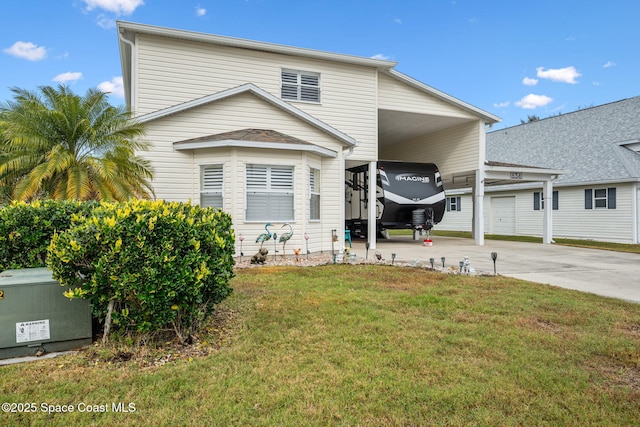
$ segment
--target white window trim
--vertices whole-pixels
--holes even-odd
[[[202,199],[203,195],[219,195],[221,199],[221,206],[215,208],[223,209],[224,205],[224,167],[222,163],[206,164],[200,165],[200,184],[199,188],[200,202],[199,200],[200,206],[203,206]],[[220,168],[219,175],[219,187],[213,188],[204,188],[207,184],[205,178],[205,170],[209,168]]]
[[[304,71],[287,68],[281,68],[281,80],[280,82],[281,98],[286,101],[300,102],[314,104],[320,104],[322,99],[321,92],[321,74],[317,72]],[[295,86],[297,90],[297,94],[295,98],[291,97],[285,97],[283,94],[283,87],[285,86],[285,82],[282,77],[284,73],[296,74],[297,80]],[[303,99],[302,90],[305,87],[317,88],[317,100]],[[302,83],[303,76],[315,77],[318,81],[318,85],[306,85]],[[287,82],[287,85],[294,86],[294,83]]]
[[[245,205],[244,214],[246,223],[259,223],[267,221],[278,222],[284,222],[295,223],[296,200],[295,179],[296,169],[294,165],[286,164],[279,165],[275,164],[246,163],[245,168]],[[250,193],[279,194],[290,194],[292,199],[291,218],[282,218],[268,217],[267,212],[264,213],[265,217],[257,219],[248,219],[249,213],[249,203]],[[291,169],[291,189],[282,189],[272,188],[272,168]],[[250,189],[248,175],[250,167],[262,167],[266,168],[267,172],[266,184],[267,188],[263,189],[255,188]]]
[[[593,209],[608,209],[609,207],[609,203],[608,199],[609,195],[609,189],[607,188],[594,188],[593,191],[593,198],[592,196],[593,204]],[[604,191],[604,197],[597,197],[596,194],[599,191]],[[604,206],[597,206],[597,201],[599,201],[600,200],[604,200]]]
[[[309,167],[309,222],[320,222],[322,217],[321,214],[321,171],[319,168]],[[311,215],[312,212],[311,205],[313,198],[313,196],[317,196],[319,201],[318,206],[318,218],[312,218]],[[317,190],[313,190],[311,183],[311,176],[314,171],[316,171],[315,181]]]

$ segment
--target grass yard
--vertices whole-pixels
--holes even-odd
[[[108,413],[0,413],[0,425],[130,425],[355,426],[487,425],[540,426],[628,426],[640,424],[640,305],[504,277],[483,277],[448,275],[413,268],[372,265],[331,265],[316,267],[268,267],[238,270],[233,282],[234,292],[219,311],[228,318],[223,336],[201,337],[209,342],[223,342],[210,356],[176,361],[157,367],[142,367],[131,361],[124,363],[94,363],[81,354],[0,368],[0,393],[7,402],[64,405],[108,405]],[[135,413],[113,413],[111,402],[135,403]]]

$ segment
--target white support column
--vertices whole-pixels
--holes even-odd
[[[376,225],[377,221],[377,200],[376,196],[377,178],[377,161],[373,161],[369,162],[368,177],[368,192],[367,196],[368,202],[368,235],[369,249],[376,249],[377,229]]]
[[[544,188],[543,193],[544,199],[544,208],[543,231],[543,243],[548,244],[552,243],[552,220],[553,198],[553,184],[551,179],[549,179],[544,181]]]
[[[485,233],[484,226],[484,170],[485,169],[481,168],[476,171],[476,179],[474,185],[475,193],[473,210],[473,217],[474,221],[473,225],[475,244],[480,246],[484,245],[484,235]]]
[[[480,246],[484,245],[484,236],[485,232],[484,225],[484,215],[485,171],[486,149],[486,136],[485,123],[479,120],[478,124],[478,168],[476,172],[476,177],[474,185],[475,193],[473,197],[473,226],[472,226],[475,243]]]

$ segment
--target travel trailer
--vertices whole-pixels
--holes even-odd
[[[376,210],[377,232],[387,238],[386,229],[411,229],[415,231],[429,230],[442,220],[446,206],[444,187],[437,166],[432,163],[417,163],[386,161],[378,161],[377,165],[376,190],[376,199],[373,206]],[[368,228],[368,213],[371,206],[368,199],[368,164],[348,169],[346,173],[346,228],[355,236],[366,236]]]

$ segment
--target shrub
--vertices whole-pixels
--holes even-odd
[[[234,241],[230,216],[222,211],[174,202],[134,200],[120,204],[103,203],[86,218],[77,218],[69,230],[54,236],[49,248],[48,263],[55,277],[62,285],[71,288],[64,294],[71,298],[83,297],[91,301],[95,317],[105,322],[104,341],[108,337],[111,318],[115,329],[126,331],[153,332],[171,327],[183,343],[189,338],[200,321],[213,312],[215,306],[231,293],[229,283],[233,275],[233,253]]]
[[[47,200],[29,203],[21,202],[14,202],[9,205],[0,208],[0,270],[27,268],[44,267],[46,262],[47,248],[54,233],[66,230],[70,227],[72,214],[87,214],[95,205],[95,203],[70,201]]]

